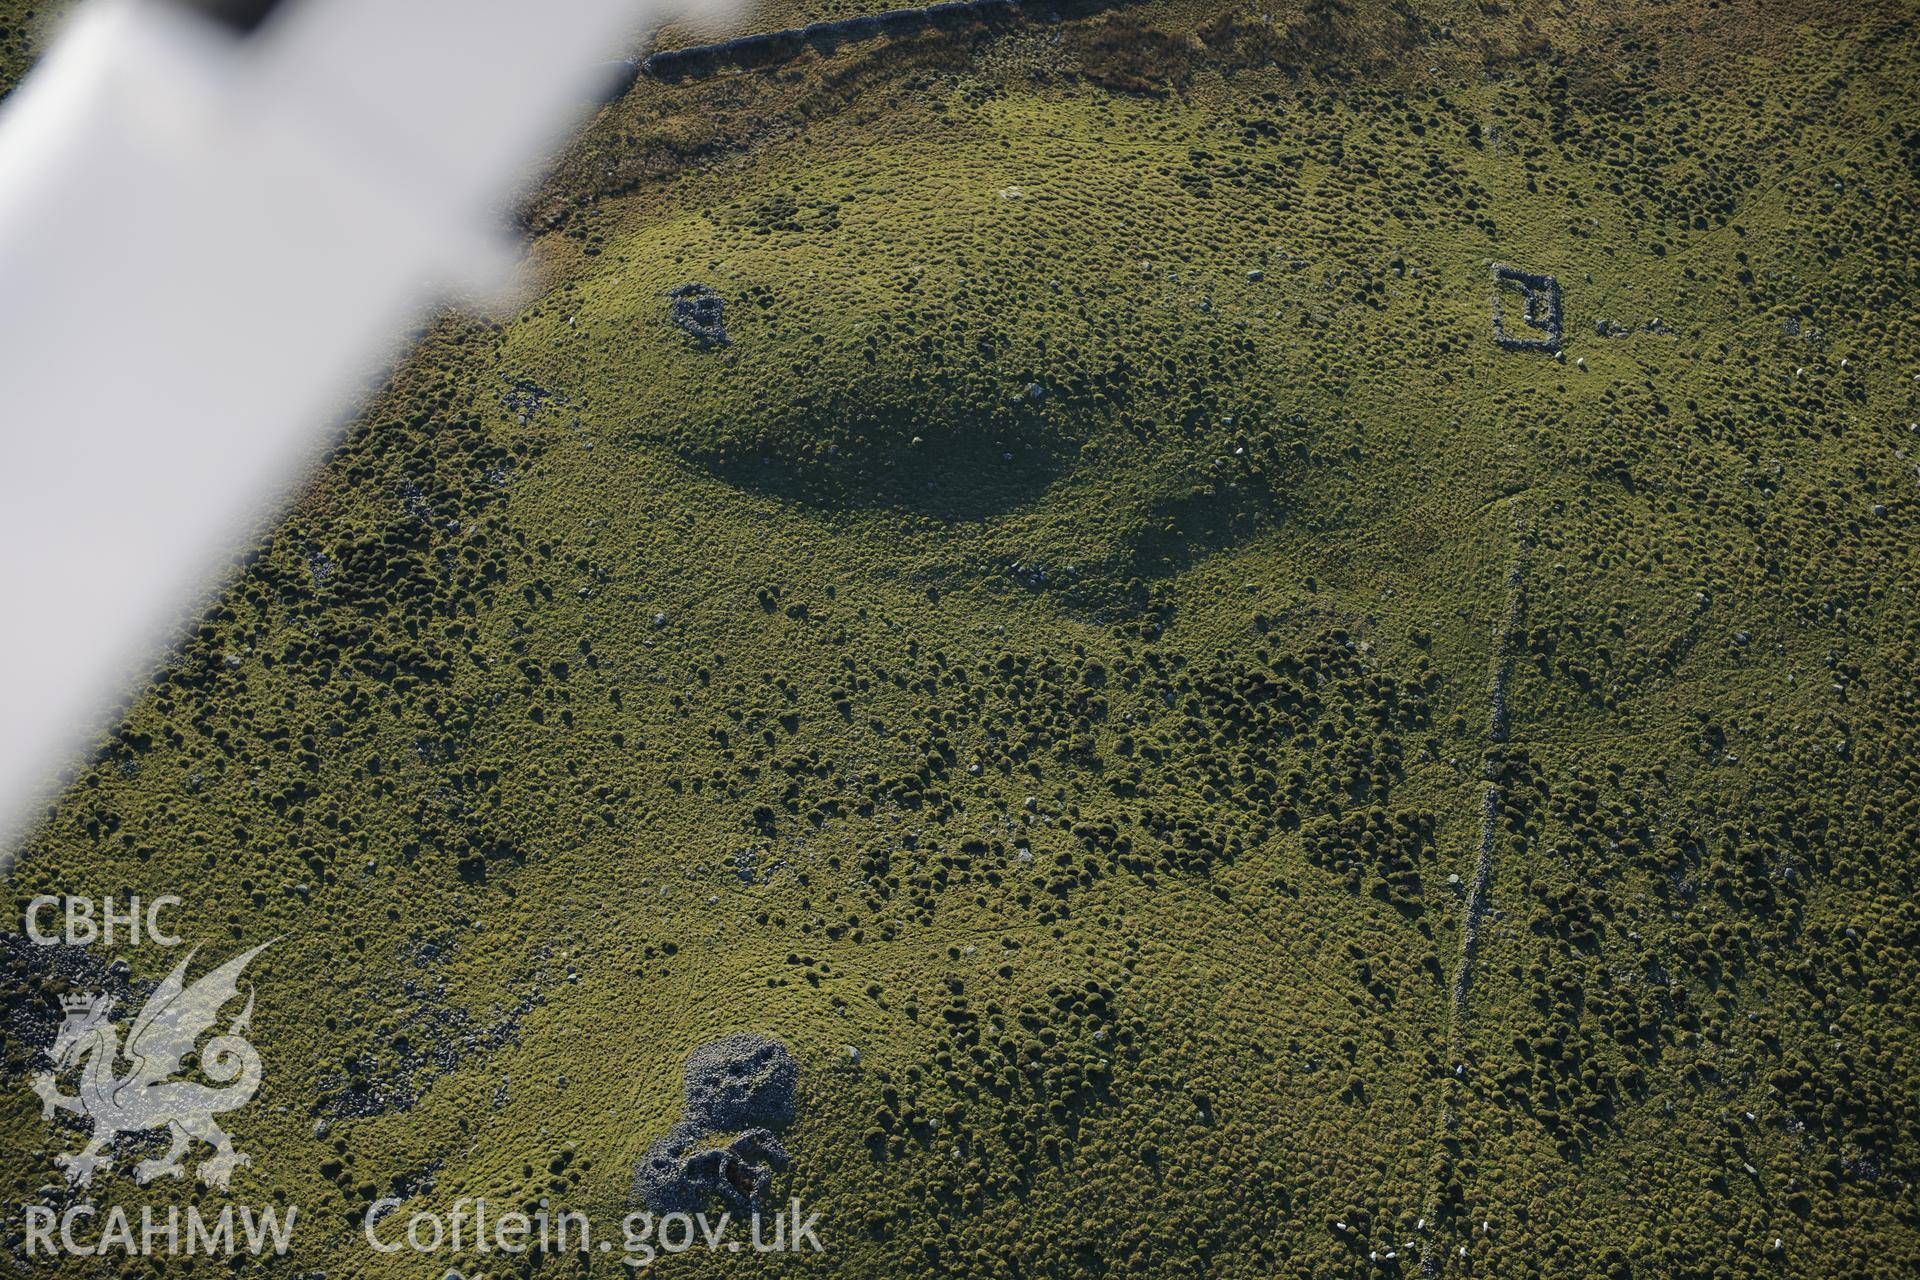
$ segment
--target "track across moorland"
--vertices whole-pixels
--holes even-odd
[[[1508,740],[1510,729],[1508,693],[1513,648],[1525,615],[1525,581],[1531,532],[1523,526],[1519,495],[1509,499],[1513,520],[1512,550],[1505,585],[1505,605],[1492,633],[1489,680],[1488,750],[1483,757],[1483,773],[1487,779],[1482,798],[1480,828],[1474,865],[1463,903],[1459,953],[1450,992],[1448,1012],[1448,1069],[1456,1078],[1465,1075],[1467,999],[1493,872],[1493,857],[1503,797],[1496,751]],[[1437,1117],[1434,1150],[1423,1207],[1423,1225],[1431,1230],[1437,1225],[1449,1145],[1460,1123],[1451,1092],[1443,1087]],[[1434,1233],[1422,1241],[1421,1268],[1426,1276],[1439,1276],[1445,1266],[1444,1247]]]

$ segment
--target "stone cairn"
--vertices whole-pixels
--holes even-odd
[[[742,1031],[702,1045],[689,1055],[684,1070],[683,1115],[667,1134],[653,1142],[635,1169],[633,1195],[655,1214],[697,1212],[713,1198],[739,1214],[756,1213],[766,1204],[774,1173],[787,1167],[790,1158],[772,1130],[786,1126],[793,1116],[798,1064],[784,1045],[769,1037]]]

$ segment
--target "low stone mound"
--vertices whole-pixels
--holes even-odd
[[[685,1120],[713,1131],[729,1131],[756,1127],[780,1127],[791,1121],[798,1067],[789,1051],[779,1041],[753,1033],[741,1032],[705,1044],[690,1054],[685,1067]]]

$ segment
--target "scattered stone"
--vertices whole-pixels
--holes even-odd
[[[413,972],[399,975],[368,995],[402,1011],[393,1037],[357,1056],[344,1070],[330,1067],[320,1072],[313,1113],[336,1121],[407,1112],[417,1105],[438,1079],[518,1041],[520,1021],[544,1000],[542,985],[551,979],[537,973],[511,1008],[494,1007],[487,1022],[449,1002],[446,979],[439,964],[451,947],[442,940],[417,938],[401,948],[398,956]]]
[[[566,399],[531,379],[520,377],[508,377],[503,374],[502,379],[508,389],[500,395],[500,403],[505,410],[514,415],[519,426],[528,424],[539,411],[551,404],[567,405]]]

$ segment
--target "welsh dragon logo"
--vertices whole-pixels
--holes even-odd
[[[167,1128],[171,1145],[163,1155],[136,1163],[133,1177],[142,1185],[162,1176],[183,1177],[186,1173],[184,1157],[195,1139],[215,1149],[196,1169],[201,1183],[224,1191],[236,1169],[251,1162],[212,1117],[248,1103],[262,1082],[261,1057],[245,1037],[254,1004],[250,986],[246,1004],[224,1033],[210,1039],[199,1054],[199,1070],[223,1089],[174,1078],[202,1035],[214,1026],[223,1007],[238,997],[240,973],[269,942],[235,957],[186,986],[185,973],[197,948],[189,952],[150,996],[128,1029],[124,1052],[110,1017],[115,1000],[110,994],[63,996],[66,1017],[49,1052],[55,1069],[37,1074],[31,1083],[47,1119],[58,1108],[92,1120],[91,1139],[82,1150],[54,1156],[69,1183],[80,1188],[111,1167],[110,1145],[119,1134]],[[78,1094],[60,1093],[58,1076],[78,1067]],[[122,1056],[131,1067],[119,1074]]]

